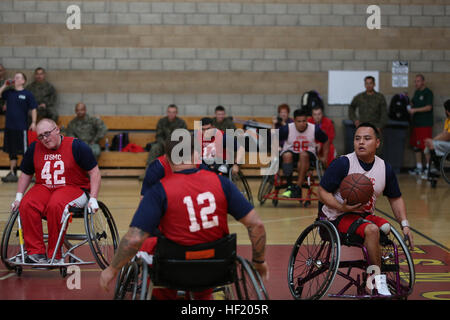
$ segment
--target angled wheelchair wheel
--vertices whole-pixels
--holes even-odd
[[[20,259],[20,253],[21,255],[19,232],[18,221],[19,211],[17,210],[12,212],[7,223],[3,233],[1,244],[1,259],[7,269],[13,270],[16,268],[10,263],[15,261],[17,256],[18,259]]]
[[[147,296],[149,280],[149,269],[147,263],[141,259],[137,259],[132,261],[121,269],[121,270],[117,277],[115,290],[114,297],[115,300],[146,300]]]
[[[415,272],[414,263],[409,250],[408,245],[403,239],[400,233],[391,226],[391,230],[387,241],[382,246],[382,259],[381,272],[386,274],[388,287],[393,295],[402,296],[405,298],[412,293],[415,282]]]
[[[272,191],[274,184],[274,176],[272,175],[267,175],[265,176],[264,176],[261,183],[259,187],[258,194],[258,200],[262,206],[266,200],[265,196],[266,196]]]
[[[248,183],[247,180],[240,170],[237,174],[233,174],[231,170],[230,169],[229,176],[230,180],[234,183],[246,199],[253,205],[254,205],[253,201],[253,197]]]
[[[257,281],[258,284],[263,297],[263,300],[269,300],[269,296],[261,276],[258,271],[254,268],[250,261],[249,261],[246,259],[247,264],[250,266],[256,281]]]
[[[330,287],[336,275],[338,269],[340,256],[340,241],[338,233],[335,227],[329,221],[316,221],[301,233],[293,247],[288,266],[288,286],[293,297],[298,300],[314,300],[319,299],[325,295]]]
[[[115,291],[114,296],[114,300],[136,300],[137,293],[138,287],[137,285],[138,281],[139,269],[138,265],[136,261],[132,261],[122,268],[121,272],[119,273]]]
[[[258,281],[255,277],[256,270],[246,260],[239,256],[237,256],[236,263],[237,277],[235,283],[235,287],[236,295],[239,300],[262,300],[266,299],[264,292],[265,288],[263,289],[260,285]]]
[[[88,242],[95,259],[101,268],[104,269],[109,265],[119,244],[119,237],[116,225],[108,208],[100,201],[98,201],[99,209],[96,213],[88,213],[86,206],[84,216],[86,233],[88,236]]]
[[[440,168],[441,174],[445,181],[449,184],[450,184],[450,152],[449,150],[442,158],[440,164]]]

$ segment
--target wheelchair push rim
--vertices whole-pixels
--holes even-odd
[[[103,269],[107,268],[112,260],[119,243],[119,237],[117,228],[110,212],[103,202],[98,201],[99,209],[96,213],[88,213],[87,207],[85,207],[84,217],[86,233],[88,236],[88,242],[95,259],[100,267]]]

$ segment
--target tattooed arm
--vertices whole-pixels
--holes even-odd
[[[118,250],[114,256],[110,266],[103,270],[100,277],[100,286],[107,291],[110,282],[115,279],[120,269],[129,261],[133,258],[138,251],[149,234],[136,227],[130,227],[127,233],[120,242]]]
[[[256,270],[258,271],[263,278],[268,279],[268,275],[269,275],[267,262],[265,262],[266,233],[264,226],[261,220],[253,208],[246,216],[238,221],[245,225],[248,231],[249,238],[251,242],[252,246],[252,261]]]

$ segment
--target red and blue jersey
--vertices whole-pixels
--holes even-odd
[[[163,178],[168,176],[172,173],[172,169],[170,165],[166,155],[162,155],[150,163],[146,170],[145,176],[143,182],[141,189],[141,195],[143,196],[154,184],[158,182]],[[201,163],[197,168],[208,169],[208,167]]]
[[[210,171],[197,169],[190,169],[172,173],[151,187],[145,194],[134,216],[130,225],[152,234],[158,226],[162,234],[171,240],[183,245],[191,245],[214,241],[229,233],[227,219],[228,212],[237,220],[246,216],[253,208],[231,181]]]
[[[90,189],[90,184],[87,172],[94,168],[97,164],[94,156],[90,148],[83,141],[69,137],[63,137],[60,146],[55,150],[48,149],[40,141],[32,143],[24,156],[20,169],[26,174],[31,175],[36,173],[36,184],[42,184],[49,188],[55,188],[68,185],[75,185],[83,188]]]

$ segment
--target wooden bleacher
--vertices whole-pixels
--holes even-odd
[[[101,147],[104,148],[107,137],[110,145],[115,134],[125,131],[128,132],[130,143],[134,143],[144,148],[147,143],[155,141],[155,133],[158,120],[162,117],[158,116],[130,116],[118,115],[116,116],[106,115],[99,116],[105,123],[108,128],[108,133],[100,142]],[[103,176],[137,176],[144,173],[148,152],[136,153],[112,151],[106,152],[103,151],[99,159],[99,166]],[[246,175],[251,175],[258,174],[260,166],[258,163],[253,165],[243,165],[242,168]],[[253,120],[271,125],[271,117],[260,117],[242,116],[237,118],[241,120]],[[194,121],[198,121],[204,116],[181,116],[186,122],[189,130],[194,130]],[[0,151],[0,167],[5,169],[9,168],[9,156],[5,153]],[[67,127],[68,123],[75,117],[74,116],[59,116],[59,127]],[[3,114],[0,117],[0,147],[3,147],[3,138],[4,134],[3,129],[5,125],[5,118]],[[242,128],[242,124],[236,123],[237,128]]]

